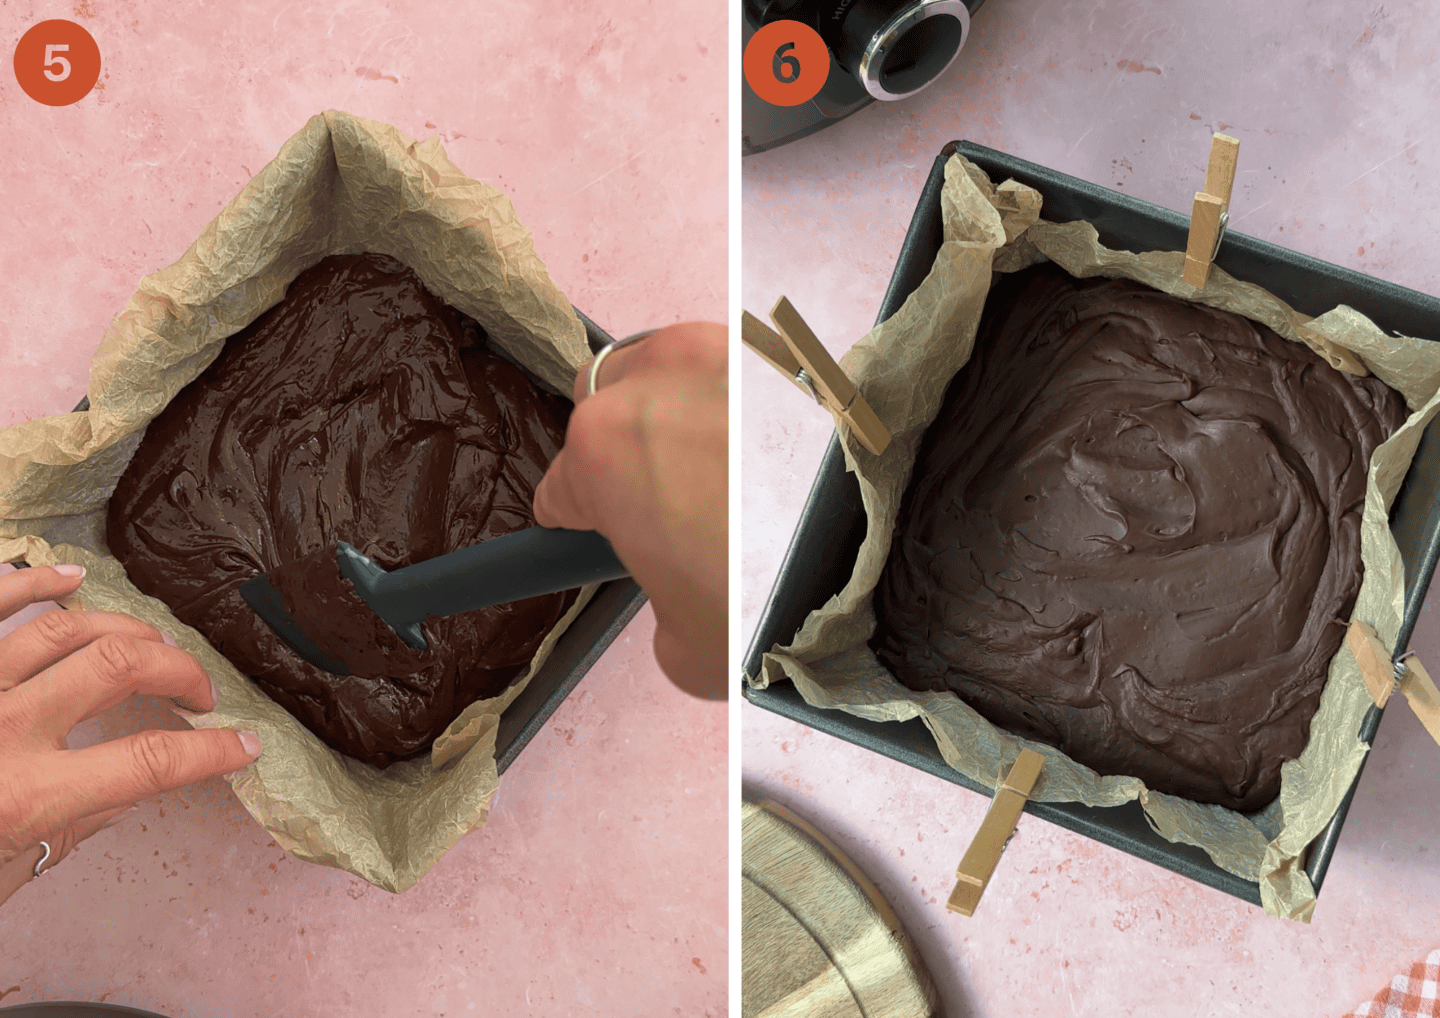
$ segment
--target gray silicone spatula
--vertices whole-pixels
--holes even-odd
[[[318,667],[342,676],[350,673],[342,661],[322,647],[326,637],[310,631],[288,611],[279,587],[287,586],[286,578],[308,575],[317,560],[331,557],[365,603],[412,648],[427,649],[420,624],[429,616],[443,617],[629,575],[605,538],[595,532],[534,527],[499,537],[393,571],[386,571],[344,541],[242,582],[240,592],[245,601],[298,655]]]

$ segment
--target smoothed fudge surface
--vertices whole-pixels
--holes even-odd
[[[367,254],[329,257],[297,276],[281,302],[227,341],[219,357],[152,422],[109,503],[108,544],[138,588],[164,602],[329,746],[379,767],[420,754],[470,702],[500,693],[522,673],[546,633],[575,600],[572,591],[425,622],[428,650],[413,651],[367,609],[331,562],[315,560],[283,590],[295,611],[323,611],[353,632],[349,677],[333,675],[303,661],[243,602],[239,583],[343,539],[390,570],[532,525],[532,491],[563,442],[570,402],[540,390],[520,369],[490,349],[479,325],[428,292],[413,272],[391,257]]]
[[[921,445],[875,602],[879,626],[871,646],[900,682],[917,690],[953,690],[995,725],[1055,746],[1103,774],[1137,775],[1152,789],[1245,811],[1260,809],[1278,794],[1281,763],[1300,754],[1361,582],[1360,525],[1370,455],[1406,419],[1403,399],[1375,378],[1343,375],[1309,350],[1241,316],[1204,307],[1126,280],[1076,280],[1049,263],[1000,279],[987,300],[972,360],[958,373]]]

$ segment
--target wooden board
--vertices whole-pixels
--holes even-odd
[[[786,808],[771,801],[742,803],[742,1018],[941,1018],[937,992],[914,946],[878,889],[829,839]]]

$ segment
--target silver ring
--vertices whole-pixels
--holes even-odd
[[[44,865],[51,855],[51,848],[48,842],[42,840],[40,844],[45,851],[33,868],[32,877],[37,878],[44,872]]]
[[[915,94],[927,87],[945,73],[957,57],[967,41],[970,24],[969,10],[963,0],[920,0],[920,2],[899,11],[872,36],[860,61],[857,75],[862,85],[873,98],[883,101],[899,100]],[[943,68],[918,88],[904,93],[891,93],[879,81],[885,57],[906,33],[924,21],[937,16],[951,16],[961,23],[961,38],[955,53]]]
[[[601,366],[608,355],[617,350],[635,343],[648,337],[658,330],[650,329],[624,338],[607,345],[597,352],[592,362],[587,385],[587,394],[592,396],[596,394],[598,387],[598,379]]]

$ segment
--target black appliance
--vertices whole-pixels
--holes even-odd
[[[858,111],[874,101],[899,101],[924,89],[954,62],[969,35],[970,17],[985,0],[743,0],[743,46],[762,27],[777,21],[798,21],[817,31],[829,50],[830,69],[822,89],[813,99],[795,106],[777,106],[762,100],[742,79],[742,155],[756,154],[811,134]]]

